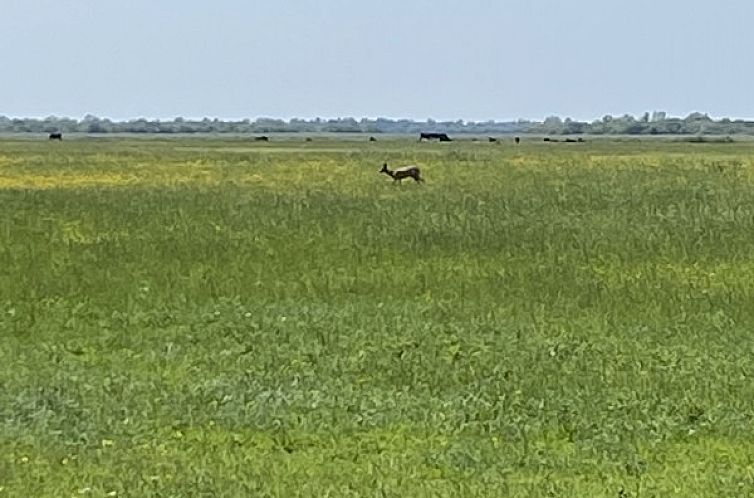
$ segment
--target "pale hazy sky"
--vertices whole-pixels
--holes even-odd
[[[82,116],[87,113],[118,119],[190,117],[394,117],[480,120],[541,119],[551,114],[591,120],[606,114],[636,114],[660,109],[682,117],[695,110],[717,117],[754,117],[754,0],[377,0],[0,0],[0,116]]]

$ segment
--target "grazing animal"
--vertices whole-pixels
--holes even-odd
[[[520,137],[516,136],[514,138],[514,142],[517,144],[521,143],[520,142]]]
[[[57,140],[62,141],[62,133],[60,132],[54,132],[49,134],[49,140]]]
[[[425,140],[429,141],[434,140],[438,140],[442,142],[448,142],[452,141],[446,133],[433,133],[421,132],[419,141]]]
[[[308,142],[312,142],[312,138],[310,137],[306,137],[305,141]]]
[[[256,141],[270,142],[269,141],[269,137],[267,136],[258,136],[253,139]]]
[[[402,179],[406,178],[410,178],[414,179],[416,183],[423,182],[424,180],[421,176],[421,172],[418,166],[412,165],[402,167],[393,171],[389,169],[387,163],[384,163],[379,173],[384,173],[393,178],[395,182],[401,183]]]
[[[494,137],[488,137],[488,141],[491,143],[498,142],[498,139]]]
[[[377,140],[374,136],[370,136],[368,140],[370,141],[368,142],[376,142]]]

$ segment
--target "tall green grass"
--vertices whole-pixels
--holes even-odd
[[[425,144],[397,141],[372,144],[343,141],[255,144],[229,139],[119,140],[49,142],[0,141],[0,379],[0,496],[99,496],[365,496],[742,496],[754,489],[754,395],[751,330],[754,323],[754,168],[751,144],[608,143],[495,145],[478,143]],[[420,164],[427,183],[396,185],[376,172],[383,162]]]

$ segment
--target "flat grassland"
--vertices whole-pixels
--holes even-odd
[[[657,142],[558,144],[417,143],[407,140],[364,142],[336,140],[251,142],[235,138],[28,140],[0,139],[0,496],[414,496],[752,496],[754,492],[754,143],[700,144]],[[385,160],[392,166],[413,163],[422,166],[427,183],[398,185],[376,172]]]

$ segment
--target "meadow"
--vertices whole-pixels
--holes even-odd
[[[397,138],[375,142],[322,138],[309,143],[290,137],[260,144],[241,138],[79,138],[60,142],[7,136],[0,146],[0,497],[385,496],[577,496],[581,497],[754,496],[754,143],[696,144],[667,141],[590,141],[578,144],[452,142],[428,144]],[[385,160],[392,166],[413,163],[421,166],[427,183],[397,185],[377,171]]]

